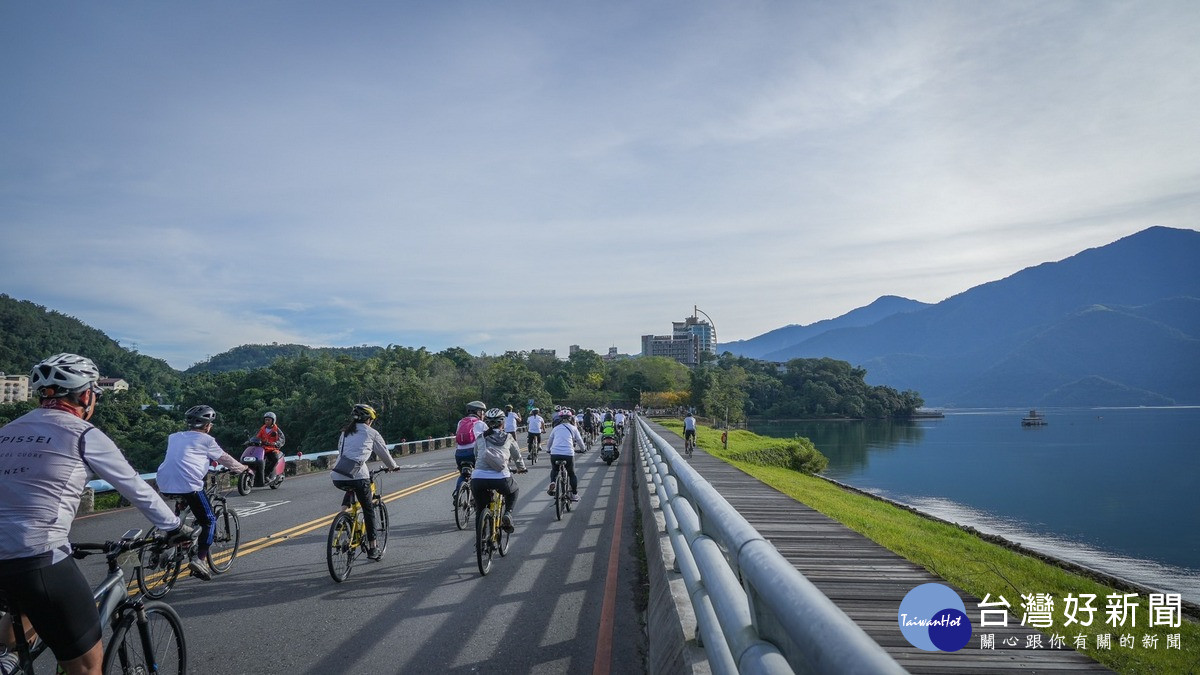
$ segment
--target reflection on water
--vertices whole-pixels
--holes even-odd
[[[1200,500],[1194,499],[1200,480],[1200,408],[1139,408],[1131,409],[1061,409],[1044,411],[1049,423],[1046,427],[1021,427],[1020,420],[1027,410],[947,411],[945,419],[898,422],[801,422],[751,426],[752,431],[778,437],[805,436],[829,459],[828,477],[921,508],[945,519],[969,525],[1140,583],[1180,592],[1194,602],[1200,602],[1200,510]]]

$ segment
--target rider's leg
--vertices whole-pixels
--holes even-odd
[[[208,554],[214,539],[214,526],[215,516],[206,494],[202,490],[185,494],[184,498],[201,529],[198,542],[197,557],[204,559]]]
[[[566,460],[564,464],[569,478],[572,494],[578,494],[578,481],[574,469],[573,457],[566,458]]]
[[[102,632],[100,618],[96,611],[91,589],[74,559],[69,557],[54,564],[6,576],[0,582],[0,588],[23,610],[25,622],[34,628],[26,631],[27,643],[38,633],[59,660],[60,664],[67,673],[99,674],[103,651],[100,640]],[[15,640],[10,628],[5,638]]]
[[[464,466],[469,466],[474,469],[475,463],[475,456],[473,451],[469,454],[460,454],[456,453],[455,458],[456,464],[459,471],[459,476],[456,482],[453,494],[456,496],[464,481],[463,470]]]
[[[370,482],[366,479],[360,479],[353,482],[353,495],[357,500],[363,512],[366,529],[368,545],[373,549],[376,539],[376,516],[371,499],[370,486]]]

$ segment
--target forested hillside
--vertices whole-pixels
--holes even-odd
[[[384,348],[376,346],[367,346],[339,348],[335,347],[309,347],[304,345],[292,344],[251,345],[240,346],[209,358],[190,367],[184,373],[189,374],[204,372],[215,373],[239,370],[250,370],[270,365],[275,359],[289,357],[326,355],[333,356],[345,355],[354,358],[365,358],[375,355]]]
[[[678,409],[691,406],[704,416],[740,421],[750,414],[777,417],[843,416],[848,417],[906,416],[922,403],[918,394],[865,384],[863,370],[831,359],[798,359],[787,363],[783,373],[777,364],[726,355],[707,367],[692,370],[668,358],[650,357],[606,362],[595,352],[581,349],[565,361],[539,354],[473,355],[458,347],[436,352],[397,346],[342,350],[310,349],[292,345],[250,346],[230,351],[248,363],[269,357],[265,367],[179,373],[160,361],[125,350],[101,333],[72,318],[4,296],[2,302],[4,325],[0,346],[7,372],[27,373],[34,363],[52,354],[69,350],[95,359],[105,375],[121,376],[132,384],[129,392],[104,396],[93,421],[115,439],[140,471],[154,471],[161,460],[168,434],[183,428],[182,412],[195,404],[211,405],[220,413],[213,433],[223,447],[235,454],[259,425],[264,412],[275,411],[287,436],[286,453],[334,450],[338,431],[355,402],[369,402],[381,414],[377,427],[388,442],[450,435],[468,400],[480,399],[492,406],[512,405],[523,412],[530,400],[547,412],[557,403],[574,407],[643,406]],[[33,408],[33,402],[0,405],[0,425]],[[232,357],[221,361],[228,366],[239,361]],[[164,393],[160,408],[155,393]]]

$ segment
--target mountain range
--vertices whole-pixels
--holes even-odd
[[[805,326],[786,326],[748,340],[720,345],[723,352],[781,362],[796,358],[836,358],[866,368],[870,383],[917,390],[931,407],[1200,404],[1200,232],[1155,226],[1101,247],[1089,249],[1065,259],[1028,268],[1000,280],[984,284],[932,305],[888,295],[839,317]]]

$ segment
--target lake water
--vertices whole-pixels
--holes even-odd
[[[1038,550],[1150,586],[1180,593],[1187,599],[1200,604],[1200,407],[1150,408],[1040,409],[1049,424],[1041,427],[1023,427],[1020,422],[1028,410],[947,410],[945,418],[904,422],[804,422],[751,425],[752,432],[779,437],[805,436],[829,459],[828,477],[915,507],[936,516],[996,534]]]

